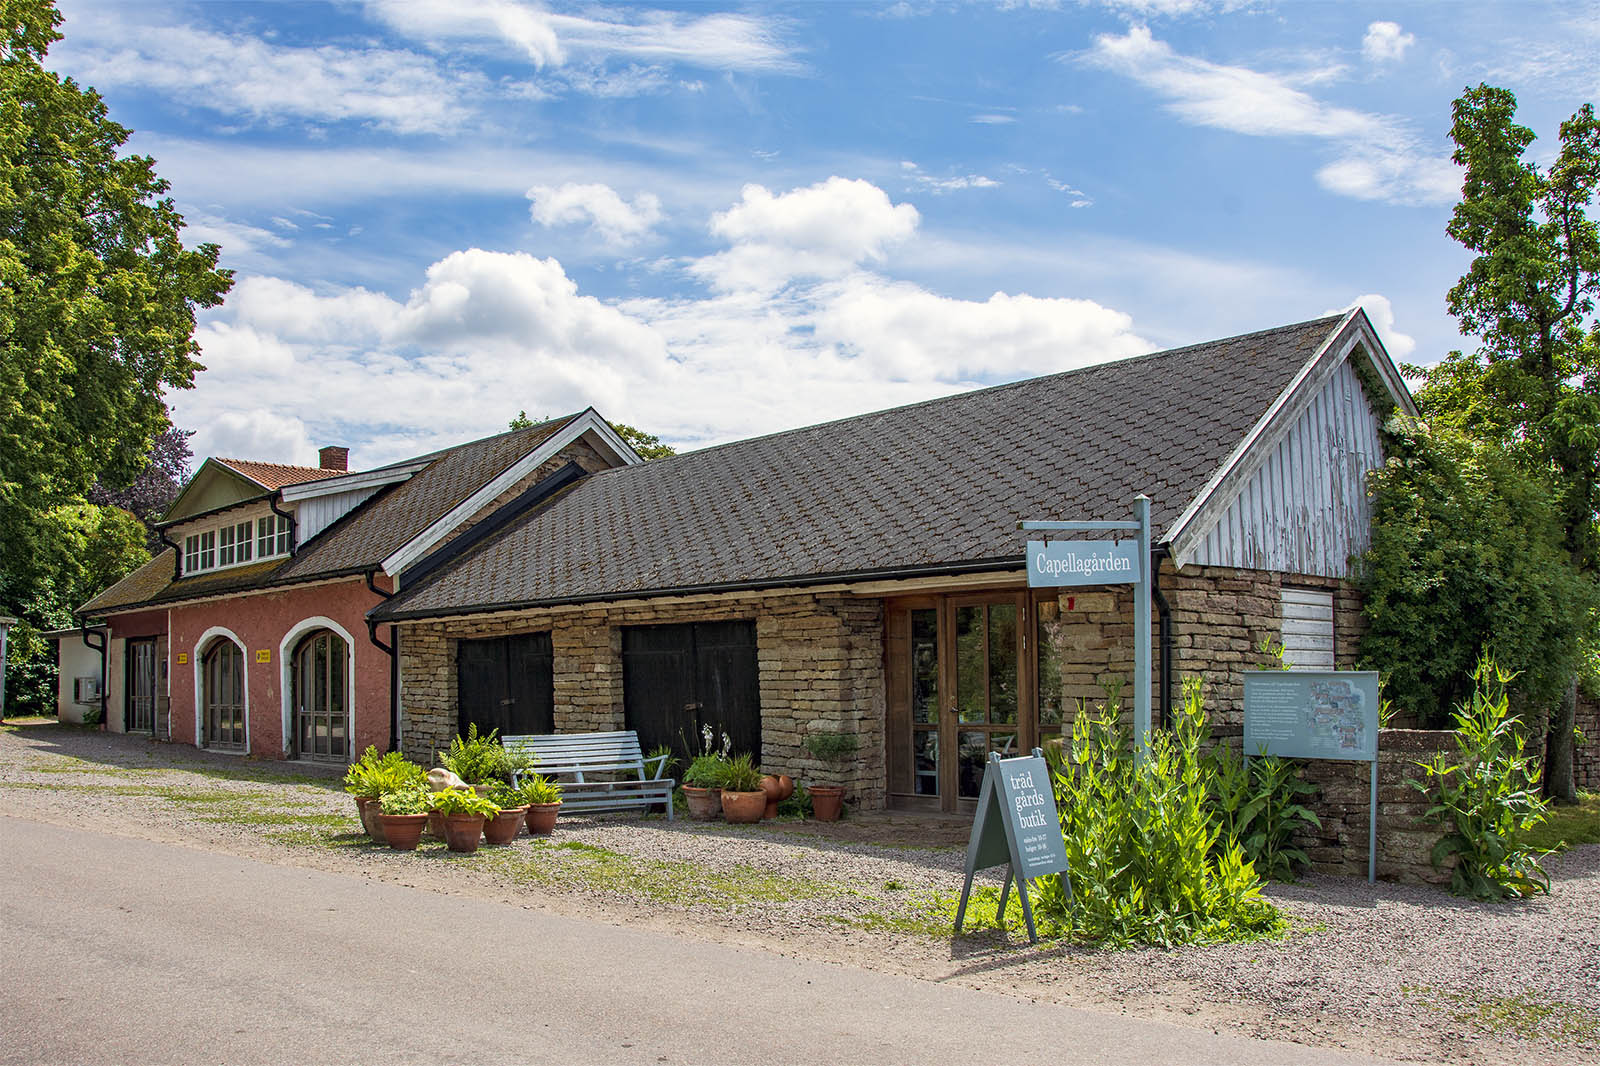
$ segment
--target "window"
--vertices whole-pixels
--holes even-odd
[[[189,535],[185,539],[185,555],[184,572],[189,573],[213,569],[216,565],[215,547],[216,543],[216,531],[207,531],[203,533]]]
[[[257,519],[257,556],[263,559],[274,556],[290,554],[290,527],[288,518],[275,514]]]
[[[1334,670],[1334,617],[1332,591],[1288,588],[1281,588],[1282,642],[1284,646],[1284,662],[1292,669],[1315,670]]]
[[[241,564],[251,562],[253,553],[252,524],[249,520],[237,524],[234,528],[236,535],[236,561]]]
[[[235,526],[224,526],[219,530],[218,547],[219,565],[226,567],[234,564],[235,550]]]

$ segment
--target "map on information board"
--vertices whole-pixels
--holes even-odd
[[[1365,761],[1376,760],[1379,711],[1378,673],[1363,671],[1251,671],[1244,674],[1244,725],[1243,748],[1245,755],[1265,754],[1296,758]]]

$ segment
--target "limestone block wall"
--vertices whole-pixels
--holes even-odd
[[[548,630],[552,635],[555,726],[559,733],[625,729],[620,626],[753,619],[756,629],[763,750],[757,755],[764,768],[808,781],[841,774],[850,801],[865,810],[884,806],[884,687],[882,601],[845,595],[789,593],[664,599],[405,624],[401,637],[402,747],[410,758],[426,760],[445,747],[456,731],[456,643],[461,640]],[[860,736],[860,752],[854,763],[841,769],[818,764],[804,753],[803,740],[810,730],[850,731]]]
[[[1579,790],[1600,791],[1600,699],[1588,698],[1580,692],[1575,713],[1575,723],[1582,739],[1574,746],[1574,764],[1576,785]]]
[[[1444,831],[1422,820],[1430,802],[1405,779],[1425,780],[1417,763],[1428,761],[1436,752],[1454,753],[1458,748],[1452,731],[1385,729],[1379,732],[1377,875],[1380,879],[1416,883],[1449,883],[1454,859],[1435,870],[1429,856]],[[1366,877],[1368,857],[1371,763],[1337,761],[1300,761],[1301,777],[1319,790],[1308,805],[1317,813],[1323,824],[1296,839],[1319,873]]]

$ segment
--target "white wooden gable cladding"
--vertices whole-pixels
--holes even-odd
[[[1335,666],[1335,632],[1333,594],[1326,590],[1282,588],[1281,593],[1282,641],[1284,662],[1290,669],[1309,670],[1333,670]]]
[[[299,501],[296,510],[296,532],[298,543],[303,544],[376,493],[381,486],[374,486],[326,495],[309,497]]]
[[[1383,463],[1379,419],[1348,359],[1342,360],[1275,444],[1265,441],[1265,455],[1257,468],[1240,482],[1237,493],[1180,557],[1179,563],[1264,570],[1333,577],[1349,576],[1351,556],[1366,550],[1370,532],[1370,509],[1366,494],[1366,473]]]

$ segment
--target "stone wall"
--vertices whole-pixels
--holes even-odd
[[[1453,859],[1437,870],[1430,863],[1430,853],[1444,832],[1422,820],[1430,802],[1405,782],[1407,778],[1422,780],[1424,775],[1416,763],[1429,760],[1436,752],[1454,753],[1457,749],[1454,732],[1395,729],[1379,731],[1377,875],[1380,879],[1416,883],[1449,883]],[[1323,825],[1298,837],[1295,843],[1306,851],[1316,872],[1365,877],[1368,867],[1370,763],[1309,760],[1299,762],[1302,778],[1319,789],[1307,805],[1317,813]]]
[[[1580,693],[1576,707],[1575,724],[1582,738],[1574,747],[1574,764],[1576,787],[1581,790],[1600,791],[1600,699],[1590,698]]]
[[[805,754],[802,741],[809,730],[851,731],[860,735],[860,757],[843,771],[848,800],[866,810],[884,806],[884,685],[881,601],[849,595],[792,593],[670,599],[406,624],[401,638],[402,745],[409,758],[431,760],[456,732],[456,642],[539,630],[552,633],[555,723],[558,733],[625,729],[620,626],[753,619],[756,627],[763,750],[757,755],[764,768],[809,781],[834,773]]]

